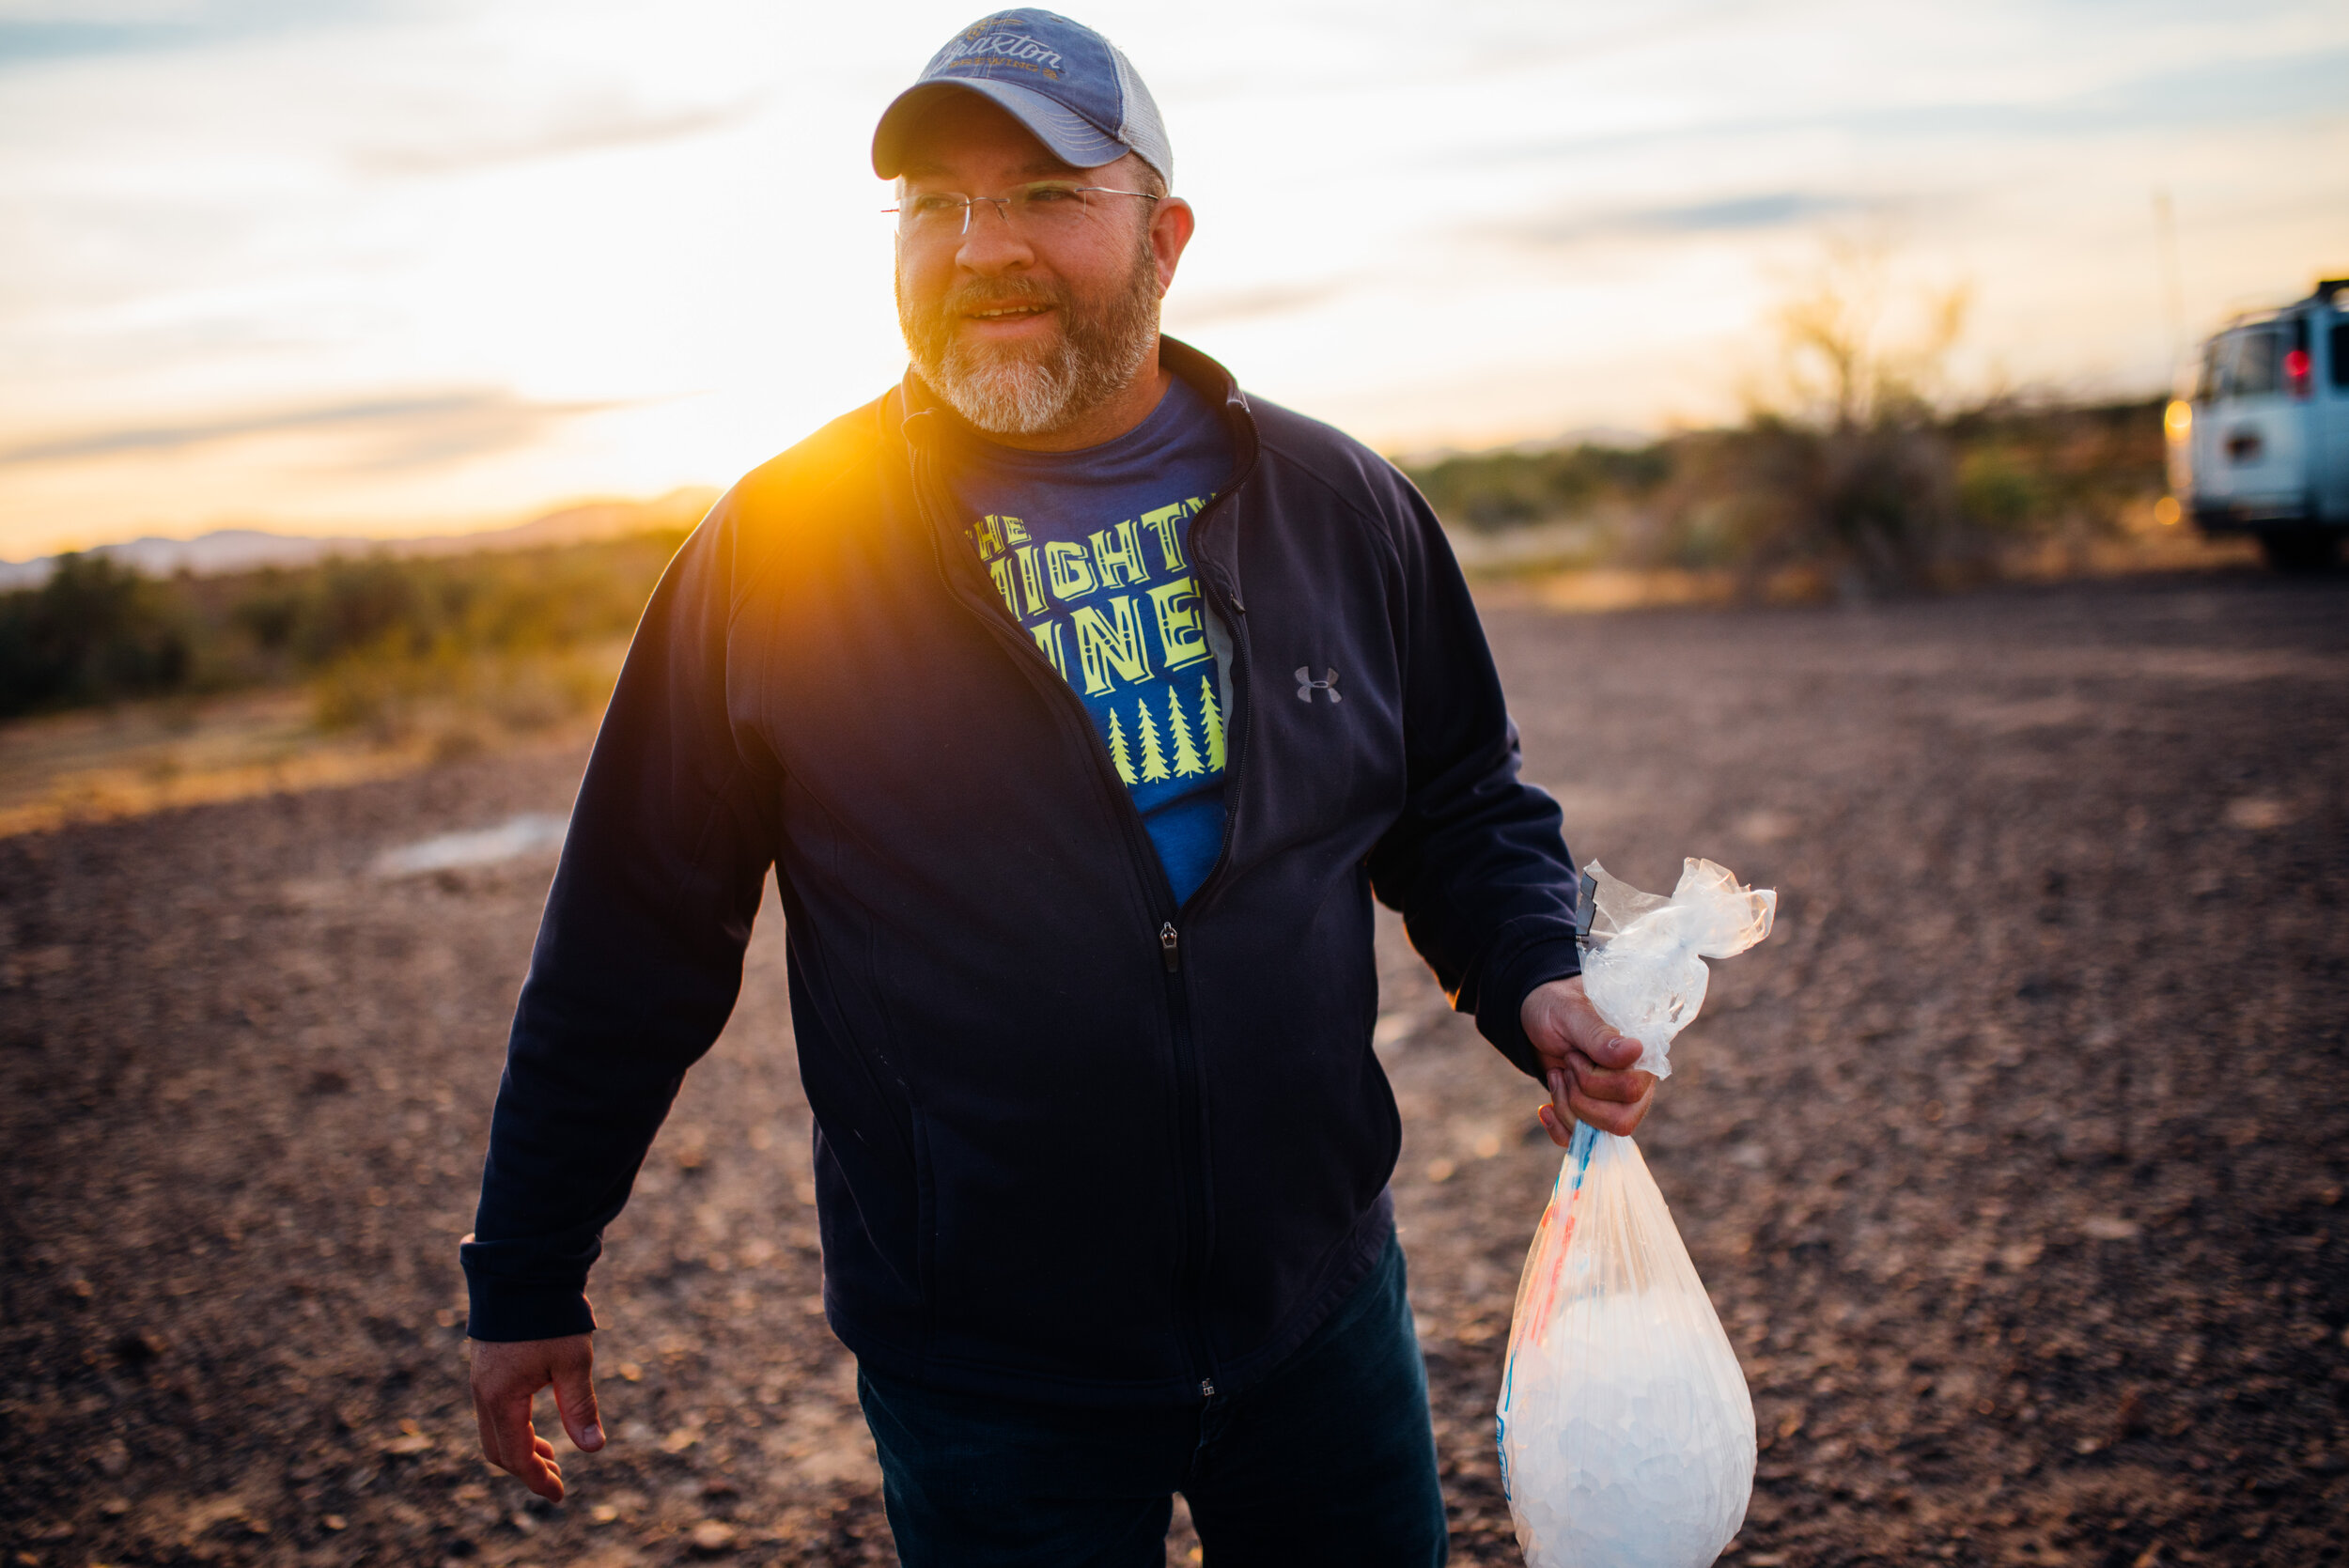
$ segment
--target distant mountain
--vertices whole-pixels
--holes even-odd
[[[85,553],[101,555],[150,576],[171,576],[183,569],[197,575],[218,575],[274,566],[298,567],[331,557],[383,552],[401,557],[444,556],[570,544],[642,532],[692,527],[720,493],[706,487],[685,487],[653,500],[592,502],[559,509],[516,526],[482,532],[395,538],[299,536],[243,528],[216,530],[186,540],[151,536],[96,547]],[[57,557],[46,556],[20,563],[0,562],[0,590],[34,586],[47,581]]]

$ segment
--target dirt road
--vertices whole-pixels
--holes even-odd
[[[1749,1372],[1765,1445],[1750,1518],[1728,1563],[2314,1563],[2349,1554],[2349,585],[2237,575],[1999,592],[1899,609],[1557,616],[1495,600],[1488,618],[1535,777],[1560,794],[1576,852],[1651,888],[1700,853],[1782,893],[1778,934],[1721,970],[1641,1142]],[[374,858],[431,835],[566,808],[580,756],[480,757],[414,777],[0,840],[0,1531],[10,1564],[892,1562],[846,1357],[822,1326],[807,1151],[771,899],[733,1026],[689,1083],[597,1275],[606,1455],[570,1459],[572,1499],[548,1510],[481,1467],[463,1395],[456,1237],[468,1227],[488,1106],[550,862],[542,851],[476,867],[387,877]],[[1557,1161],[1531,1126],[1535,1092],[1453,1017],[1387,921],[1381,1040],[1408,1128],[1397,1189],[1462,1563],[1516,1562],[1492,1452],[1491,1405],[1517,1270]]]

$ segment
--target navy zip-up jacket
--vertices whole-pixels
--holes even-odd
[[[725,1023],[766,871],[778,877],[801,1081],[812,1107],[827,1316],[851,1351],[883,1372],[969,1391],[1081,1403],[1172,1403],[1238,1391],[1301,1342],[1374,1264],[1388,1233],[1400,1119],[1371,1042],[1377,1001],[1371,896],[1392,904],[1455,1002],[1523,1070],[1540,1076],[1517,1016],[1534,985],[1576,971],[1575,877],[1552,800],[1518,778],[1519,749],[1471,600],[1431,509],[1392,465],[1329,427],[1244,397],[1220,365],[1168,339],[1161,358],[1226,411],[1238,461],[1232,483],[1190,525],[1193,577],[1232,638],[1224,850],[1206,882],[1178,908],[1142,822],[1079,698],[1007,613],[957,524],[935,458],[942,412],[914,377],[740,481],[685,543],[650,600],[590,759],[513,1025],[467,1269],[474,1338],[533,1340],[590,1330],[583,1283],[684,1074]]]

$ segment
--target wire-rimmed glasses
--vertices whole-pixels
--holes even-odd
[[[971,195],[949,192],[912,192],[883,212],[897,215],[900,231],[910,238],[926,239],[968,236],[973,210],[983,204],[992,206],[1013,228],[1038,235],[1070,232],[1082,226],[1093,210],[1093,195],[1132,196],[1155,203],[1159,197],[1152,194],[1059,180],[1039,180],[1019,185],[1001,196]]]

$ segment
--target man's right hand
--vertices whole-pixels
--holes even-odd
[[[474,1402],[485,1458],[521,1481],[531,1491],[551,1501],[559,1501],[566,1492],[552,1443],[537,1435],[531,1421],[536,1392],[552,1385],[562,1422],[572,1443],[582,1452],[594,1452],[605,1446],[591,1374],[592,1335],[580,1334],[554,1339],[513,1342],[474,1341],[471,1378]]]
[[[1643,1045],[1609,1025],[1588,999],[1583,977],[1577,975],[1536,986],[1522,1002],[1520,1022],[1544,1069],[1553,1101],[1536,1111],[1554,1145],[1570,1147],[1573,1121],[1584,1122],[1609,1133],[1630,1137],[1652,1107],[1658,1079],[1635,1065],[1644,1052]]]

